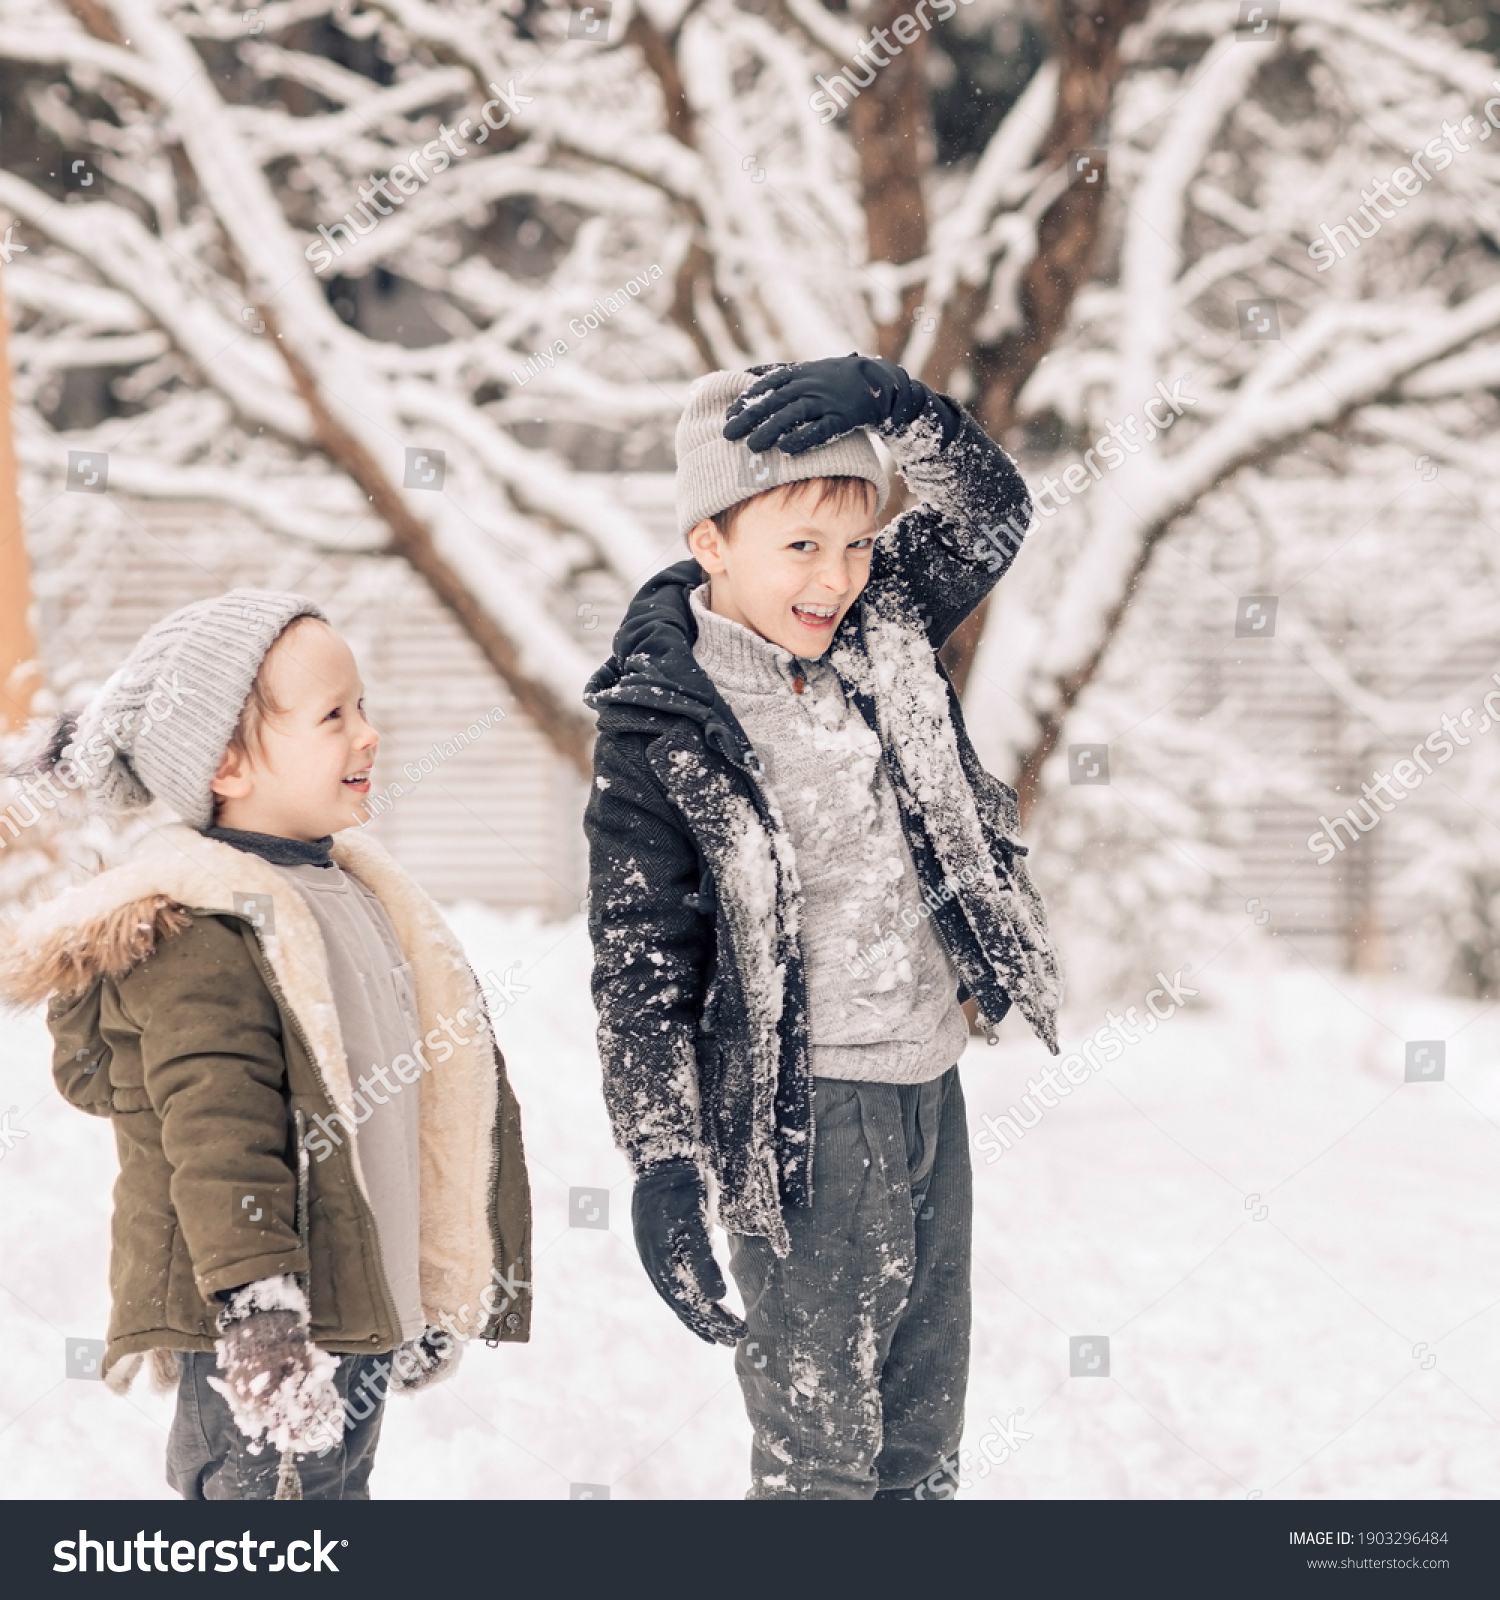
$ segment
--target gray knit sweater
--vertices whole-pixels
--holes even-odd
[[[698,631],[693,655],[720,691],[755,747],[792,842],[803,895],[800,932],[808,995],[811,1071],[817,1077],[914,1084],[938,1076],[958,1060],[967,1043],[968,1026],[955,997],[959,981],[930,919],[918,915],[922,895],[877,737],[847,700],[834,670],[826,661],[801,659],[709,609],[706,583],[689,596]]]

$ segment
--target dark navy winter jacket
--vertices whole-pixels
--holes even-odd
[[[798,933],[800,890],[788,841],[753,748],[728,705],[691,654],[696,632],[688,595],[705,577],[695,560],[684,560],[655,575],[635,596],[585,699],[599,713],[593,783],[584,821],[590,849],[589,925],[605,1095],[617,1142],[639,1172],[669,1160],[691,1159],[716,1175],[719,1218],[729,1231],[769,1237],[780,1252],[787,1246],[780,1208],[810,1203],[812,1138],[806,994]],[[916,503],[877,537],[867,588],[839,625],[828,654],[850,700],[879,735],[929,914],[982,1017],[996,1023],[1014,1003],[1053,1051],[1060,982],[1041,903],[1022,864],[1015,793],[981,768],[937,650],[1004,572],[1031,518],[1031,500],[1013,461],[950,401],[938,397],[904,431],[882,430]]]

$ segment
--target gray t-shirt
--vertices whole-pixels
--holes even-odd
[[[412,1056],[420,1035],[413,978],[387,914],[372,891],[336,866],[305,865],[276,868],[295,884],[314,915],[324,939],[332,989],[353,1088],[352,1105],[339,1108],[355,1129],[359,1158],[375,1220],[386,1281],[399,1317],[403,1342],[417,1337],[425,1330],[419,1280],[420,1157],[419,1142],[420,1077],[406,1085],[390,1070],[398,1055]]]
[[[878,736],[848,701],[831,663],[800,658],[707,608],[707,584],[689,596],[698,629],[693,656],[719,689],[760,756],[791,840],[803,893],[801,940],[808,999],[811,1070],[815,1077],[917,1084],[937,1076],[958,1061],[968,1042],[968,1025],[956,998],[959,979],[926,910]]]

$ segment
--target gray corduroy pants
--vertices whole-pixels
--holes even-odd
[[[791,1242],[790,1255],[778,1260],[765,1238],[731,1235],[731,1268],[744,1302],[749,1332],[736,1353],[736,1366],[753,1431],[751,1499],[902,1499],[958,1452],[969,1360],[972,1187],[963,1096],[956,1066],[927,1084],[906,1085],[827,1079],[814,1081],[813,1204],[784,1211]]]

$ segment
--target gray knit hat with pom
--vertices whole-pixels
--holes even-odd
[[[775,447],[765,452],[752,452],[745,441],[729,441],[722,437],[728,406],[771,367],[751,371],[716,371],[696,379],[676,431],[676,486],[678,533],[684,537],[697,523],[747,499],[782,485],[813,478],[848,476],[866,479],[877,487],[877,516],[889,497],[890,481],[865,429],[857,429],[820,447],[792,456]]]
[[[265,656],[284,628],[299,616],[327,619],[313,602],[298,594],[245,588],[185,606],[150,628],[80,716],[69,743],[59,749],[60,759],[83,777],[80,786],[96,809],[117,813],[135,811],[160,798],[194,828],[209,827],[213,812],[212,781],[219,768]]]

